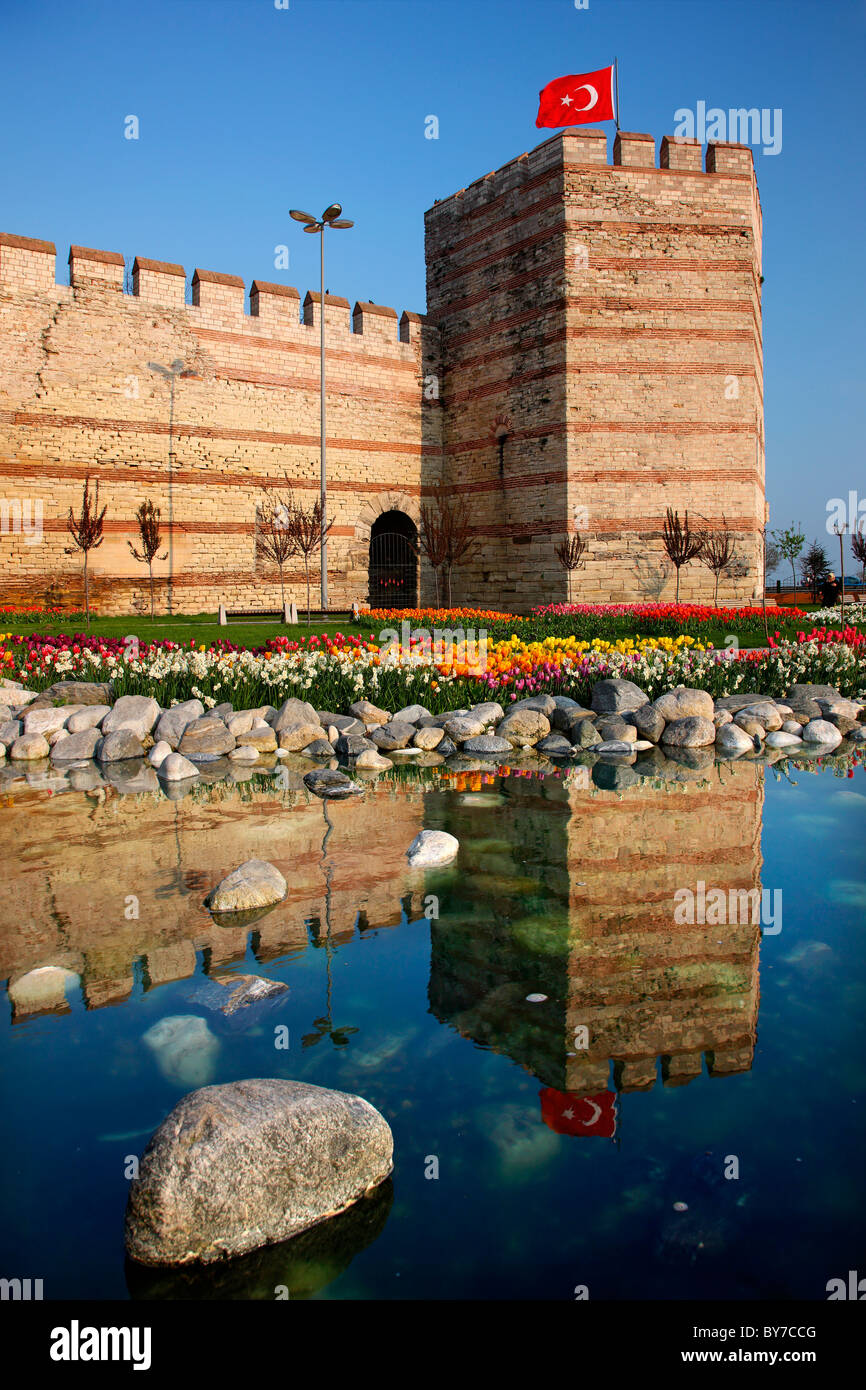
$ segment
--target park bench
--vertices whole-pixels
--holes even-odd
[[[277,620],[286,625],[295,625],[299,622],[297,605],[293,602],[288,602],[280,609],[230,609],[221,602],[219,606],[218,621],[220,626],[227,626],[232,622]],[[312,608],[310,617],[318,621],[338,621],[343,620],[357,622],[361,615],[361,606],[357,602],[352,604],[351,613],[330,611],[326,613]]]

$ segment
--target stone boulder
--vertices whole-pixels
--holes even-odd
[[[471,714],[457,716],[448,719],[444,726],[444,734],[457,744],[462,743],[469,739],[483,735],[487,726],[483,720]]]
[[[660,696],[653,702],[653,706],[667,723],[690,717],[700,717],[711,721],[715,710],[713,697],[704,690],[680,686]]]
[[[843,717],[857,722],[864,708],[862,702],[843,698],[833,699],[817,698],[816,701],[824,718]]]
[[[205,899],[205,905],[213,912],[243,912],[274,905],[286,898],[288,890],[286,880],[275,866],[260,859],[251,859],[242,864],[223,879]]]
[[[394,766],[392,760],[382,755],[375,749],[365,749],[357,758],[355,764],[356,768],[361,771],[384,771]]]
[[[445,735],[444,729],[431,726],[417,729],[413,737],[413,745],[424,751],[433,751],[440,745]]]
[[[570,756],[572,751],[572,745],[566,736],[558,732],[551,732],[538,741],[535,745],[535,751],[544,755],[556,757]],[[467,745],[463,745],[466,751],[478,751],[469,749]],[[496,743],[504,741],[497,738]],[[505,751],[498,749],[494,751]]]
[[[270,721],[274,730],[278,735],[286,727],[303,724],[319,727],[319,716],[310,703],[291,696],[286,700]]]
[[[277,737],[271,726],[263,722],[261,725],[255,725],[246,732],[235,734],[237,748],[247,747],[259,753],[274,752],[277,748]]]
[[[341,758],[355,758],[365,751],[372,749],[376,750],[376,745],[364,735],[352,732],[348,734],[341,734],[334,743],[334,750]]]
[[[534,744],[551,731],[550,723],[546,715],[536,708],[524,706],[520,708],[512,707],[496,729],[497,736],[508,741],[513,746],[520,746],[525,743]]]
[[[715,741],[716,749],[723,755],[739,755],[746,752],[754,751],[755,745],[754,739],[748,733],[735,723],[730,722],[717,730]]]
[[[162,713],[153,732],[155,740],[167,742],[173,750],[177,750],[184,732],[188,726],[204,716],[204,706],[199,699],[191,699],[169,708]]]
[[[374,728],[387,723],[392,719],[389,712],[379,708],[365,699],[352,703],[349,708],[351,714],[363,723],[366,729]]]
[[[149,696],[130,695],[120,697],[102,721],[102,732],[106,735],[125,730],[130,731],[141,741],[150,734],[160,714],[160,707],[156,700]]]
[[[552,727],[559,732],[563,733],[573,741],[575,728],[582,721],[595,722],[597,718],[596,714],[577,705],[566,707],[556,706],[551,721]]]
[[[410,844],[407,854],[410,867],[430,867],[452,863],[459,850],[459,840],[447,832],[435,830],[422,830]]]
[[[25,734],[42,734],[47,737],[52,734],[63,729],[69,716],[77,712],[76,707],[61,706],[55,707],[28,709],[23,720]]]
[[[799,736],[785,731],[781,730],[772,731],[767,734],[766,741],[766,746],[773,749],[786,748],[802,745],[803,739]]]
[[[717,733],[715,726],[710,718],[699,716],[691,716],[668,722],[662,735],[662,743],[673,746],[688,748],[702,747],[714,743]]]
[[[505,711],[499,703],[491,701],[486,701],[473,706],[469,712],[473,718],[480,720],[485,727],[499,722],[504,716]]]
[[[80,732],[71,734],[53,746],[51,750],[51,761],[55,764],[90,760],[94,758],[102,736],[97,728],[91,728]]]
[[[746,707],[737,714],[737,721],[743,718],[750,717],[757,720],[766,731],[775,731],[781,728],[783,716],[773,701],[762,701]]]
[[[620,715],[606,715],[598,718],[595,724],[596,729],[602,740],[628,741],[633,742],[638,738],[638,730],[634,724],[627,721]]]
[[[402,722],[416,725],[419,719],[430,716],[430,711],[425,707],[417,703],[406,707],[396,712],[393,717],[393,722]]]
[[[195,764],[179,753],[170,753],[159,763],[157,771],[161,780],[171,783],[180,782],[200,776],[200,770]]]
[[[346,1209],[389,1177],[393,1164],[393,1139],[389,1125],[378,1111],[358,1096],[293,1081],[255,1079],[204,1088],[184,1097],[153,1134],[130,1188],[125,1224],[125,1245],[130,1258],[146,1265],[180,1265],[224,1260],[289,1238]]]
[[[92,705],[81,709],[70,715],[65,726],[70,734],[78,734],[99,726],[102,720],[110,711],[110,705]]]
[[[326,730],[316,722],[294,719],[288,719],[283,721],[280,727],[274,726],[274,731],[278,739],[279,747],[290,752],[300,751],[319,739],[327,739]]]
[[[123,727],[100,738],[96,748],[95,755],[100,762],[106,763],[140,758],[144,756],[145,750],[140,739],[131,728]]]
[[[802,729],[802,740],[807,743],[825,746],[829,748],[837,747],[842,740],[842,734],[834,725],[825,720],[819,719],[812,719]]]
[[[481,734],[464,740],[462,752],[469,754],[492,755],[511,753],[512,746],[507,739],[500,737],[496,734]],[[570,752],[570,744],[565,739],[566,749]]]
[[[76,681],[56,681],[42,693],[42,697],[52,701],[58,700],[68,705],[84,706],[89,705],[110,705],[112,698],[110,683]]]
[[[634,683],[628,680],[616,678],[608,678],[597,682],[592,688],[591,709],[597,713],[624,713],[636,710],[649,703],[649,696]]]
[[[330,799],[339,800],[363,793],[364,788],[351,780],[347,775],[337,770],[325,769],[317,769],[305,774],[303,779],[304,785],[314,794],[324,799]]]
[[[656,702],[647,704],[637,709],[628,712],[627,719],[636,729],[639,736],[654,743],[658,743],[662,735],[666,721]]]
[[[395,718],[387,723],[374,728],[370,736],[373,743],[381,750],[385,752],[404,748],[411,742],[415,735],[416,731],[414,724],[406,721],[400,721]]]
[[[204,757],[218,757],[231,751],[235,746],[234,736],[230,733],[222,720],[211,713],[189,723],[184,730],[177,749],[180,754],[193,760]]]
[[[549,719],[553,716],[557,706],[553,697],[546,694],[540,694],[517,700],[510,705],[510,711],[521,710],[533,710],[541,712]]]

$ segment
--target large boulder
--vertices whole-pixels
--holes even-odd
[[[447,832],[436,830],[422,830],[411,843],[407,852],[410,867],[430,867],[447,864],[453,861],[459,850],[459,840]]]
[[[271,726],[263,722],[262,724],[253,726],[249,731],[241,733],[235,735],[237,748],[247,747],[259,753],[277,751],[277,737]]]
[[[112,697],[110,684],[101,682],[70,681],[56,681],[44,691],[41,698],[46,698],[51,701],[60,701],[67,705],[110,705]]]
[[[279,747],[290,752],[296,752],[302,750],[315,741],[327,738],[327,733],[318,723],[299,719],[287,719],[281,723],[279,729],[274,725],[274,731],[278,738]]]
[[[319,727],[319,717],[310,703],[292,697],[286,700],[270,722],[276,733],[281,733],[284,728],[301,723]]]
[[[700,747],[713,744],[716,738],[717,731],[711,719],[699,716],[692,716],[675,720],[667,724],[662,735],[662,744],[688,748]]]
[[[520,746],[526,743],[533,745],[550,732],[550,723],[546,715],[534,707],[523,706],[519,708],[513,707],[497,727],[496,734],[499,738],[505,739],[513,746]]]
[[[434,751],[446,736],[443,729],[435,726],[430,726],[417,729],[412,740],[414,746],[419,748],[423,751]]]
[[[144,756],[145,750],[140,739],[132,729],[125,727],[114,731],[100,738],[95,750],[95,756],[103,763],[136,759]]]
[[[628,712],[626,718],[636,729],[640,738],[648,740],[657,744],[661,738],[666,722],[665,718],[657,708],[657,704],[649,703],[634,710]]]
[[[273,905],[286,898],[288,891],[286,880],[275,866],[260,859],[252,859],[242,864],[223,879],[210,893],[205,900],[205,905],[213,912],[242,912]]]
[[[430,716],[430,711],[425,707],[416,703],[403,708],[396,712],[393,717],[393,722],[403,722],[416,725],[420,719]]]
[[[602,739],[607,741],[611,740],[632,742],[637,740],[638,732],[636,726],[620,715],[606,715],[598,718],[595,724],[595,728]]]
[[[773,749],[788,748],[801,745],[803,741],[801,737],[780,729],[781,730],[769,732],[766,739],[766,746]]]
[[[71,734],[53,746],[51,750],[51,761],[55,764],[66,763],[89,760],[94,758],[101,739],[100,731],[96,728],[91,728],[80,732]]]
[[[70,734],[78,734],[97,727],[101,724],[102,719],[110,712],[110,706],[106,705],[95,704],[81,708],[69,716],[65,726]]]
[[[387,723],[392,719],[389,712],[376,706],[366,699],[362,699],[351,704],[349,708],[351,715],[361,721],[368,730]]]
[[[716,749],[723,755],[737,755],[754,750],[755,746],[754,738],[738,725],[732,722],[722,726],[717,730],[715,742]]]
[[[196,765],[179,753],[175,752],[169,754],[159,762],[158,773],[160,779],[168,783],[181,782],[200,776],[200,770]]]
[[[510,711],[519,710],[533,710],[541,712],[550,720],[557,707],[554,697],[546,694],[540,694],[517,700],[510,706]]]
[[[163,741],[168,743],[173,750],[177,750],[186,727],[204,716],[204,706],[199,699],[192,699],[170,707],[161,714],[154,730],[154,737],[157,742]]]
[[[499,702],[486,701],[475,705],[471,708],[470,713],[473,717],[481,721],[485,727],[499,722],[504,716],[505,712]]]
[[[658,697],[653,703],[655,710],[668,722],[690,717],[701,717],[712,721],[714,713],[714,698],[704,690],[680,686]]]
[[[462,751],[467,754],[490,755],[499,755],[511,752],[512,746],[507,739],[501,737],[496,734],[481,734],[464,740]],[[563,740],[568,752],[572,750],[567,740]],[[563,736],[555,735],[559,738]]]
[[[74,707],[60,706],[61,707],[29,708],[24,715],[23,723],[25,734],[42,734],[48,736],[64,728],[70,715],[77,712]]]
[[[334,750],[341,758],[355,758],[365,751],[375,749],[376,745],[361,733],[352,732],[338,736],[334,744]]]
[[[591,709],[597,713],[624,713],[638,709],[649,702],[649,696],[634,683],[626,679],[608,678],[598,682],[593,686],[591,700]]]
[[[740,711],[736,717],[737,722],[749,717],[758,721],[766,731],[774,731],[780,729],[783,722],[783,716],[773,701],[765,700],[746,707]]]
[[[483,735],[487,726],[484,720],[472,714],[454,716],[448,719],[444,725],[444,734],[454,742],[458,744]]]
[[[367,1102],[358,1096],[288,1080],[244,1080],[205,1088],[184,1097],[152,1136],[142,1159],[139,1176],[131,1183],[125,1223],[126,1250],[133,1259],[148,1265],[176,1265],[223,1260],[289,1238],[346,1209],[388,1177],[393,1167],[393,1138],[386,1120]]]
[[[574,723],[569,734],[573,747],[580,749],[591,748],[602,742],[602,737],[595,726],[595,721],[590,719],[582,719]]]
[[[203,757],[221,756],[231,751],[235,746],[235,739],[221,719],[211,714],[190,722],[184,730],[177,749],[180,754],[193,760]]]
[[[412,741],[416,732],[414,723],[394,719],[373,729],[370,736],[377,748],[386,752],[404,748]]]
[[[337,770],[327,769],[317,769],[305,774],[303,781],[308,790],[324,799],[342,800],[363,792],[364,788],[351,780],[347,775]]]
[[[160,707],[156,700],[149,696],[130,695],[120,697],[111,710],[104,718],[101,725],[103,733],[107,735],[122,730],[130,730],[140,741],[148,736],[151,732],[160,714]]]
[[[835,748],[842,740],[842,734],[834,725],[825,720],[819,719],[812,719],[802,729],[802,740],[807,743],[820,745],[829,748]]]

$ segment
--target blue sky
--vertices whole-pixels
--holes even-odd
[[[357,227],[330,237],[327,282],[331,292],[414,310],[424,310],[423,213],[428,206],[542,140],[534,124],[538,89],[555,76],[598,68],[618,56],[623,129],[673,134],[675,110],[696,105],[783,109],[781,153],[755,155],[764,216],[765,386],[768,494],[774,526],[796,520],[839,554],[825,527],[827,501],[855,489],[866,513],[863,293],[862,71],[866,57],[866,0],[591,0],[583,11],[571,0],[289,0],[288,10],[263,0],[0,0],[0,229],[55,241],[64,261],[71,242],[236,274],[293,283],[302,293],[318,284],[317,243],[287,219],[291,205],[317,212],[336,198]],[[124,139],[124,118],[132,113],[141,121],[138,141]],[[274,247],[290,246],[289,270],[274,269]],[[439,139],[424,139],[425,117],[438,116]]]

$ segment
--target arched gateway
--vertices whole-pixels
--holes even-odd
[[[417,528],[409,516],[397,510],[389,510],[379,515],[370,529],[369,564],[369,602],[372,608],[416,608],[418,601],[418,573]]]

